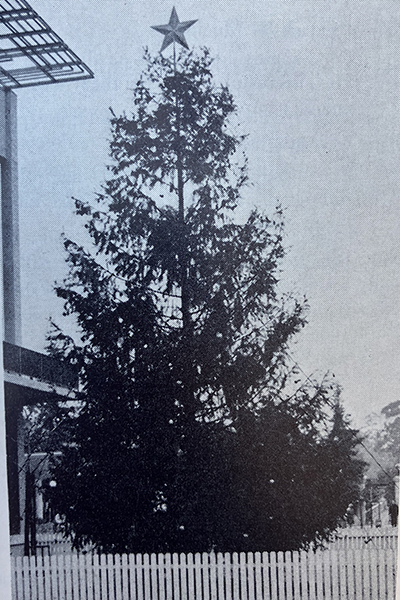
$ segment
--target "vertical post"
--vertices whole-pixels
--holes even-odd
[[[30,552],[32,556],[36,556],[37,548],[37,532],[36,528],[37,512],[36,493],[36,489],[35,472],[33,472],[30,477],[31,493],[31,511],[30,534]]]
[[[187,286],[187,244],[185,226],[184,188],[182,158],[181,135],[181,119],[179,101],[179,84],[176,65],[175,42],[173,59],[175,84],[175,101],[176,123],[176,162],[177,180],[178,202],[178,211],[181,230],[181,251],[180,255],[181,279],[181,303],[183,331],[187,333],[190,322],[190,310]]]
[[[2,128],[3,146],[1,153],[2,161],[1,194],[2,202],[2,227],[3,237],[2,241],[3,261],[4,327],[4,340],[13,344],[21,345],[21,315],[20,282],[19,231],[18,188],[17,141],[17,98],[15,93],[10,90],[2,92],[4,107]]]
[[[176,66],[175,43],[174,44],[174,63],[176,130],[176,162],[177,182],[178,204],[178,212],[180,227],[180,253],[179,257],[181,273],[181,301],[183,345],[182,350],[186,356],[186,361],[184,366],[183,379],[186,396],[186,411],[190,424],[194,422],[195,414],[193,383],[192,340],[192,323],[190,310],[191,306],[191,300],[188,285],[189,265],[188,244],[185,217],[184,179],[183,156],[182,142],[183,134],[181,127],[180,87],[181,83]]]
[[[400,536],[398,533],[398,537],[397,558],[397,565],[396,584],[396,600],[400,600]],[[399,532],[399,523],[397,526]]]
[[[397,519],[397,525],[398,540],[397,555],[397,564],[396,585],[396,600],[400,600],[400,518]],[[395,478],[395,502],[398,506],[400,505],[399,494],[399,470]],[[400,462],[396,467],[400,470]],[[400,517],[400,513],[399,516]]]
[[[31,488],[31,477],[29,461],[26,468],[25,481],[25,503],[24,526],[24,556],[31,556],[30,547],[30,527],[32,515]]]
[[[0,317],[0,597],[4,600],[11,600],[11,570],[10,547],[9,516],[8,496],[7,473],[6,440],[5,405],[4,382],[3,347],[2,341],[4,338],[3,319]],[[3,305],[3,272],[2,265],[3,261],[0,260],[0,314],[1,316]],[[2,239],[0,239],[0,249],[2,246]],[[2,237],[0,228],[0,236]]]

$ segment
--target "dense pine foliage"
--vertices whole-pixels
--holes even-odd
[[[274,550],[298,548],[327,537],[356,496],[363,465],[355,459],[356,438],[349,429],[335,390],[330,385],[296,382],[287,360],[288,343],[305,323],[304,303],[277,293],[279,263],[283,256],[281,211],[271,218],[254,210],[243,223],[234,218],[247,179],[246,160],[239,150],[243,138],[232,133],[236,107],[228,88],[214,84],[208,51],[181,54],[175,66],[165,57],[145,55],[146,67],[134,90],[133,114],[113,115],[109,175],[94,206],[77,201],[77,213],[83,216],[94,247],[88,251],[70,240],[65,241],[70,269],[68,278],[56,291],[64,299],[66,313],[76,316],[80,334],[74,341],[55,328],[50,347],[79,368],[82,385],[79,410],[68,413],[69,439],[55,468],[57,487],[53,489],[53,503],[66,518],[66,529],[78,547],[89,541],[107,552],[142,551]]]

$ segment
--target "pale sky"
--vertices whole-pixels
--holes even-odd
[[[400,336],[399,296],[400,284],[400,68],[400,6],[398,1],[310,0],[237,0],[192,2],[181,0],[174,3],[181,21],[199,19],[185,34],[190,47],[208,46],[214,58],[215,81],[229,85],[238,105],[241,131],[250,134],[246,143],[252,185],[245,193],[241,210],[246,211],[255,204],[271,212],[278,201],[286,210],[286,243],[289,253],[283,265],[281,288],[309,298],[309,324],[299,336],[292,353],[308,374],[332,371],[343,388],[344,405],[358,425],[366,415],[400,398],[400,369],[398,351]],[[173,3],[165,0],[31,0],[35,9],[94,72],[96,79],[18,90],[23,344],[42,351],[50,314],[62,325],[62,305],[52,292],[53,282],[66,272],[60,233],[78,238],[84,222],[73,214],[72,196],[91,201],[104,179],[109,135],[109,105],[117,112],[131,109],[132,90],[143,66],[143,47],[147,45],[152,52],[159,51],[163,37],[149,26],[168,23]]]

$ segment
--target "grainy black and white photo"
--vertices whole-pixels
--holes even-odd
[[[1,490],[0,597],[5,600],[388,600],[396,598],[400,451],[399,291],[400,287],[400,10],[395,0],[358,3],[347,0],[236,0],[168,3],[164,0],[0,0],[1,336]]]

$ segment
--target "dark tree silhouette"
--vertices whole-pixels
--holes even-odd
[[[76,315],[81,337],[74,341],[56,328],[51,337],[51,348],[79,367],[82,383],[80,416],[73,415],[72,437],[55,469],[54,505],[66,518],[66,529],[77,546],[89,541],[106,551],[157,551],[258,550],[298,548],[329,535],[353,498],[362,466],[353,458],[354,438],[337,441],[338,412],[327,405],[335,396],[327,385],[293,387],[285,358],[289,341],[305,325],[304,303],[277,294],[279,260],[283,257],[281,211],[271,219],[255,210],[242,223],[234,215],[247,179],[246,158],[238,153],[243,139],[229,129],[237,108],[228,89],[213,82],[209,52],[179,54],[176,66],[159,54],[155,59],[146,53],[146,69],[134,88],[134,114],[113,115],[110,174],[94,207],[76,200],[77,213],[84,216],[94,247],[91,252],[66,239],[70,272],[67,279],[56,291],[65,301],[65,313]]]

